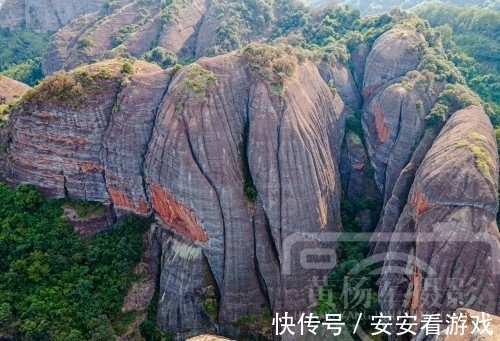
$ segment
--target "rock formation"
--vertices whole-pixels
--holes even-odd
[[[12,79],[5,76],[0,76],[0,104],[6,104],[20,99],[30,88],[28,85]]]
[[[9,157],[2,176],[12,183],[27,182],[35,184],[44,194],[53,197],[70,197],[104,202],[114,206],[116,212],[154,213],[157,222],[151,243],[157,254],[161,255],[159,321],[163,327],[184,336],[204,330],[214,332],[216,322],[227,335],[238,335],[238,329],[233,327],[242,317],[269,309],[274,312],[300,312],[308,310],[312,276],[322,276],[326,270],[304,269],[290,247],[318,247],[322,234],[340,230],[340,181],[337,163],[346,108],[339,96],[333,96],[314,64],[307,62],[297,64],[293,77],[286,79],[284,94],[278,94],[267,80],[241,56],[231,54],[204,60],[178,71],[161,69],[141,62],[134,63],[134,75],[120,74],[124,61],[111,61],[52,76],[13,110],[9,125]],[[220,296],[217,322],[202,314],[204,297],[198,293],[212,285]],[[258,195],[252,198],[247,192],[252,186]]]
[[[425,43],[424,36],[407,27],[398,27],[381,35],[371,47],[363,46],[352,53],[352,70],[341,64],[297,60],[292,49],[252,45],[242,51],[202,59],[185,67],[165,69],[140,61],[114,59],[52,75],[14,107],[6,127],[0,134],[0,174],[9,184],[32,183],[48,197],[68,197],[105,202],[118,216],[130,212],[151,217],[150,245],[159,281],[158,321],[163,329],[174,331],[176,341],[204,332],[221,333],[232,338],[245,337],[245,320],[269,319],[269,313],[306,313],[315,305],[313,279],[326,275],[331,270],[307,261],[328,256],[335,266],[335,248],[330,232],[341,232],[340,209],[341,194],[350,199],[369,197],[375,201],[375,208],[359,212],[363,231],[374,230],[374,252],[386,252],[378,300],[384,313],[450,312],[463,305],[497,314],[499,237],[496,223],[498,162],[494,133],[487,117],[478,105],[455,111],[442,130],[425,125],[425,117],[431,112],[446,84],[419,67],[422,56],[416,45]],[[149,50],[151,31],[172,51],[200,56],[211,46],[202,36],[214,28],[209,9],[202,1],[194,1],[175,12],[189,22],[204,28],[200,31],[180,23],[181,33],[170,25],[157,25],[154,3],[140,9],[135,2],[109,8],[110,15],[102,20],[91,14],[58,31],[43,64],[46,73],[100,57],[113,46],[118,27],[130,27],[142,16],[143,21],[124,36],[114,53],[141,54]],[[455,300],[448,280],[458,280],[461,297]],[[438,303],[425,299],[430,290],[439,290]]]
[[[391,238],[382,275],[382,284],[379,294],[382,311],[392,313],[404,311],[420,317],[424,313],[451,313],[458,306],[472,306],[479,310],[495,314],[499,312],[497,297],[499,290],[499,266],[500,238],[495,218],[498,207],[497,190],[498,161],[496,145],[489,120],[480,107],[470,106],[453,114],[429,150],[418,169],[405,206]]]
[[[17,28],[25,26],[36,31],[55,31],[67,24],[72,20],[84,14],[97,11],[102,8],[105,2],[104,0],[71,1],[51,0],[36,1],[30,0],[6,0],[4,4],[0,8],[0,27],[5,28]]]

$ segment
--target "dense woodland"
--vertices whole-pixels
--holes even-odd
[[[68,200],[45,200],[32,186],[20,185],[12,190],[0,183],[0,298],[0,335],[9,335],[18,340],[51,340],[72,341],[95,340],[108,341],[121,331],[124,317],[119,311],[132,280],[136,279],[133,269],[145,247],[142,237],[147,226],[146,220],[131,217],[123,220],[114,226],[107,232],[98,234],[84,240],[74,232],[73,227],[61,218],[63,211],[61,207]],[[70,201],[78,214],[84,216],[100,211],[100,205]]]
[[[121,304],[134,275],[132,270],[143,249],[142,237],[147,222],[137,218],[128,218],[107,231],[84,240],[74,233],[72,227],[61,219],[63,200],[45,200],[31,187],[22,185],[12,190],[0,184],[0,331],[24,340],[110,340],[124,318],[120,313]],[[428,118],[429,125],[442,125],[450,111],[466,104],[483,102],[500,137],[500,13],[491,9],[500,9],[500,1],[478,2],[473,4],[490,9],[467,8],[445,5],[424,5],[413,12],[425,21],[396,7],[387,13],[364,17],[359,11],[343,7],[331,6],[320,11],[309,8],[300,2],[259,0],[226,2],[217,0],[217,6],[226,19],[217,31],[216,41],[207,54],[215,55],[239,49],[255,56],[266,54],[253,45],[243,50],[252,32],[266,28],[272,32],[270,43],[291,45],[296,55],[319,61],[349,63],[350,53],[361,44],[371,45],[384,31],[408,21],[425,36],[427,44],[421,47],[425,57],[420,69],[434,72],[436,79],[451,83]],[[1,29],[0,73],[32,85],[42,80],[41,59],[50,34],[35,33],[25,29],[15,30]],[[340,312],[343,300],[341,296],[345,273],[370,252],[368,243],[341,243],[338,268],[318,297],[317,313],[323,314],[333,310]],[[373,206],[373,202],[361,199],[356,201],[344,199],[342,203],[342,219],[345,231],[359,231],[361,225],[356,213]],[[153,45],[143,58],[165,68],[180,61],[169,51]],[[152,340],[169,338],[157,332],[153,322],[146,320],[141,329],[143,335]],[[353,112],[347,119],[347,129],[362,136],[358,113]],[[367,280],[374,303],[376,299],[375,278]],[[335,292],[334,307],[324,298],[329,289]],[[368,314],[377,313],[376,303],[363,308]],[[166,5],[164,20],[168,20],[173,9]],[[467,89],[467,85],[481,96],[480,100]],[[149,318],[154,321],[154,308]],[[408,0],[404,5],[415,5]],[[378,2],[372,2],[375,11]]]

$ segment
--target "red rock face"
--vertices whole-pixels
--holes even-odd
[[[199,61],[203,70],[194,75],[190,66],[173,73],[139,62],[134,64],[135,72],[124,81],[120,76],[85,85],[100,92],[82,100],[82,106],[58,105],[55,100],[26,102],[13,112],[8,130],[11,141],[9,162],[2,170],[11,183],[31,182],[49,196],[62,197],[67,193],[70,197],[112,203],[118,215],[127,212],[153,216],[156,223],[152,245],[162,256],[160,284],[159,321],[166,329],[185,331],[211,331],[202,314],[201,301],[189,298],[207,285],[215,286],[220,296],[219,323],[229,334],[241,317],[262,312],[263,306],[269,305],[273,312],[306,312],[313,303],[310,299],[314,276],[323,277],[329,270],[303,268],[298,253],[285,247],[290,240],[306,232],[312,235],[295,247],[320,247],[323,234],[340,230],[340,183],[338,165],[344,118],[347,110],[339,96],[334,96],[314,65],[307,62],[298,65],[294,76],[286,80],[284,93],[280,95],[259,72],[241,57],[232,54]],[[245,192],[251,180],[258,196],[251,202]],[[205,84],[203,79],[197,79],[195,88],[190,77],[213,74],[214,80]],[[121,64],[115,61],[106,66],[115,72],[120,70]],[[340,79],[349,83],[339,65]],[[99,66],[92,66],[86,71],[98,72]]]
[[[409,195],[409,199],[398,220],[386,256],[382,279],[385,284],[379,291],[381,309],[386,312],[408,312],[411,316],[423,313],[448,313],[465,304],[476,309],[493,313],[499,312],[496,300],[500,288],[498,256],[500,249],[500,236],[496,222],[496,213],[498,208],[497,193],[497,176],[491,176],[498,173],[496,145],[491,124],[481,107],[471,106],[453,114],[446,124],[419,166]],[[414,269],[409,279],[406,274],[394,272],[395,266]],[[486,162],[482,165],[476,161],[479,156]],[[407,254],[407,259],[403,260],[398,254]],[[415,241],[407,240],[413,236]]]
[[[150,213],[150,209],[146,202],[140,197],[138,203],[131,201],[126,195],[126,194],[112,187],[107,187],[107,190],[110,196],[112,202],[116,207],[141,214],[146,214]]]
[[[170,228],[181,235],[186,237],[193,241],[207,242],[208,238],[204,231],[198,224],[194,216],[187,207],[177,202],[172,195],[163,189],[160,185],[155,183],[152,181],[147,181],[151,189],[151,195],[150,199],[153,208],[163,222]]]
[[[415,219],[422,214],[432,208],[438,207],[436,206],[438,205],[430,205],[429,201],[421,191],[421,190],[417,188],[413,193],[411,197],[410,202],[414,207],[414,211],[415,213],[414,217]]]
[[[380,143],[386,142],[387,139],[389,134],[388,130],[387,125],[384,119],[384,115],[382,107],[378,102],[375,106],[374,112],[375,124],[376,135],[379,142]]]

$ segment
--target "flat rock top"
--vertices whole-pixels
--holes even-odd
[[[30,88],[28,85],[4,76],[0,76],[0,100],[3,99],[6,104],[23,96]]]
[[[200,335],[195,337],[187,339],[187,341],[214,341],[227,340],[231,340],[223,337],[212,335]]]

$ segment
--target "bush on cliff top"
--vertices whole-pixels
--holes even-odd
[[[289,46],[273,46],[262,44],[249,44],[243,51],[243,56],[253,68],[258,69],[260,74],[265,78],[270,81],[275,93],[279,94],[283,94],[286,80],[294,75],[297,67],[297,59],[293,54],[292,48]]]
[[[49,103],[54,103],[63,107],[73,109],[77,109],[85,104],[85,99],[92,93],[98,92],[102,90],[97,83],[101,80],[119,79],[118,72],[113,70],[106,66],[97,64],[88,68],[82,68],[69,72],[61,71],[45,78],[44,81],[37,86],[32,90],[28,91],[23,98],[24,101],[43,101]],[[120,63],[120,67],[124,64]]]
[[[195,94],[199,96],[205,96],[207,89],[211,86],[216,85],[216,78],[213,72],[209,70],[204,69],[201,65],[195,63],[189,66],[186,74],[182,81],[183,86],[188,90]]]

